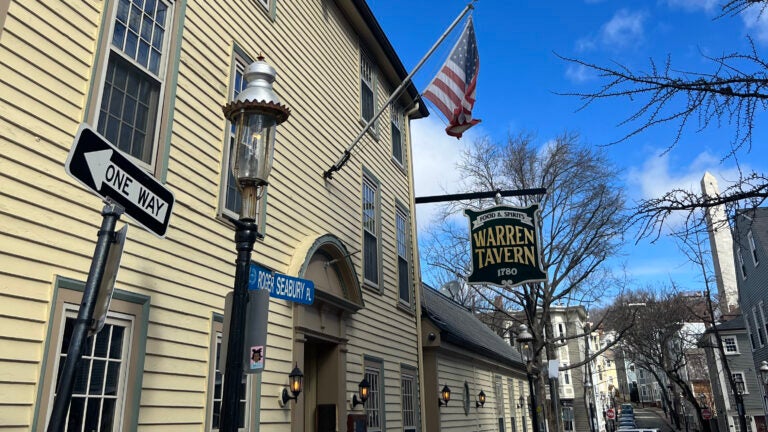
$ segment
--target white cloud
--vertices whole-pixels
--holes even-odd
[[[763,42],[768,42],[768,10],[763,11],[762,6],[754,6],[746,9],[741,15],[742,19],[747,30],[756,41]]]
[[[713,11],[717,5],[718,7],[718,0],[668,0],[667,3],[670,7],[683,9],[687,11],[695,11],[702,10],[708,12]]]
[[[464,147],[464,141],[474,139],[471,132],[465,133],[461,141],[447,135],[445,131],[445,126],[434,112],[429,118],[412,121],[412,149],[413,153],[415,196],[420,197],[438,195],[449,193],[457,193],[460,180],[456,167]],[[419,232],[431,223],[437,213],[439,204],[419,204],[416,208],[416,215]],[[471,131],[475,131],[476,126]]]
[[[592,70],[581,64],[569,64],[566,69],[565,74],[568,79],[573,82],[578,83],[582,83],[593,79],[597,76]]]
[[[634,45],[642,41],[644,34],[644,22],[646,18],[646,13],[638,11],[632,12],[625,9],[621,9],[614,14],[610,21],[603,25],[601,32],[601,42],[605,45],[619,48]]]
[[[641,11],[630,11],[626,9],[619,9],[609,21],[603,24],[598,34],[584,37],[577,39],[575,43],[575,49],[580,52],[590,51],[595,50],[601,47],[612,49],[625,49],[630,48],[639,44],[643,41],[645,32],[644,26],[647,14]]]

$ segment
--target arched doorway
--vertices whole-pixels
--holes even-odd
[[[292,415],[292,430],[303,432],[321,432],[343,430],[347,411],[346,398],[346,356],[347,350],[346,319],[364,306],[360,285],[347,249],[340,239],[333,235],[327,234],[304,242],[304,248],[299,249],[294,257],[295,263],[300,259],[301,264],[296,267],[296,275],[313,281],[315,286],[315,300],[313,306],[294,304],[294,360],[304,372],[304,392]]]

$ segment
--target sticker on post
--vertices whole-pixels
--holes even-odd
[[[263,370],[265,357],[264,356],[264,346],[252,346],[250,349],[250,371],[259,370]]]

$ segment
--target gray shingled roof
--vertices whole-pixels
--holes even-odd
[[[518,351],[484,324],[467,309],[427,285],[423,285],[421,306],[423,315],[429,318],[441,331],[441,339],[454,345],[464,348],[468,351],[491,358],[506,364],[511,367],[524,367],[521,355]]]
[[[719,331],[740,330],[746,329],[744,320],[742,315],[740,314],[727,321],[720,323],[716,326]]]

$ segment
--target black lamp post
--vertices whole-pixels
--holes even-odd
[[[248,67],[244,75],[248,85],[235,99],[223,107],[224,116],[235,126],[235,142],[232,150],[230,166],[242,198],[241,214],[239,220],[231,219],[236,228],[235,239],[237,254],[233,301],[230,313],[230,326],[222,398],[220,431],[225,432],[236,432],[238,428],[240,401],[239,390],[242,378],[244,354],[243,346],[251,255],[255,241],[260,236],[256,222],[258,201],[267,183],[272,164],[276,126],[289,118],[290,110],[280,102],[272,87],[277,72],[260,57]]]
[[[517,337],[517,341],[520,345],[520,349],[523,359],[526,363],[526,369],[529,386],[530,398],[531,416],[533,427],[533,432],[539,432],[539,428],[536,396],[534,384],[534,380],[533,349],[532,344],[534,340],[533,336],[528,330],[526,324],[520,324],[519,331]]]
[[[763,387],[763,398],[764,410],[768,417],[768,361],[764,360],[760,364],[759,370]]]

